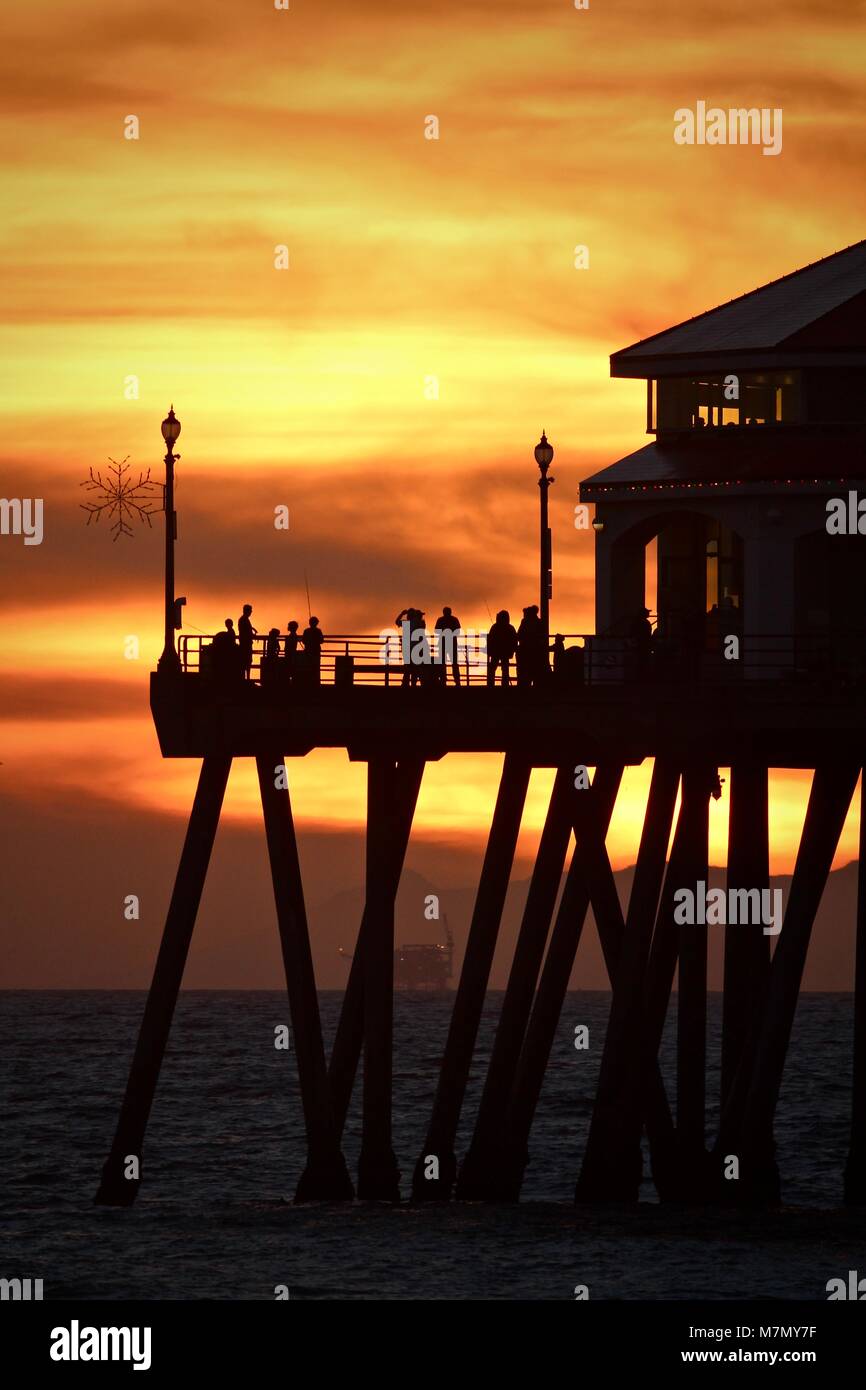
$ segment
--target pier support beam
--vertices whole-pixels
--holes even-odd
[[[855,973],[853,1065],[850,1146],[844,1176],[844,1200],[847,1205],[866,1205],[866,774],[861,779]]]
[[[643,1125],[646,1118],[653,1178],[662,1201],[679,1198],[682,1190],[673,1133],[668,1123],[658,1123],[650,1101],[660,1084],[658,1054],[679,954],[679,927],[674,921],[674,893],[695,880],[694,870],[701,857],[702,804],[710,794],[706,769],[687,768],[683,774],[683,790],[675,834],[658,909],[641,993],[642,1003],[628,1028],[623,1028],[618,1063],[605,1106],[605,1118],[600,1130],[605,1147],[595,1148],[591,1168],[587,1168],[587,1183],[579,1182],[576,1194],[606,1192],[600,1163],[605,1152],[616,1155],[623,1190],[632,1198],[639,1171],[637,1159]],[[661,850],[662,829],[657,827],[658,838],[652,851],[647,841],[647,882],[652,884],[651,861]],[[643,945],[629,969],[635,970],[646,947],[647,922],[642,922]],[[661,806],[670,794],[670,784],[664,794],[660,783],[658,790]],[[641,911],[635,898],[635,913]],[[649,903],[643,911],[652,911]],[[618,1189],[606,1189],[613,1195]]]
[[[456,1191],[458,1200],[502,1200],[504,1196],[504,1130],[506,1111],[561,879],[573,821],[574,773],[572,765],[558,768],[536,859],[472,1140],[459,1173]]]
[[[721,1072],[721,1113],[727,1103],[737,1071],[757,1019],[762,1015],[765,1004],[770,962],[770,938],[764,934],[761,924],[738,924],[727,924],[725,931],[723,1018]],[[730,890],[757,890],[760,894],[769,889],[768,768],[757,763],[744,761],[731,766],[727,883],[730,903]]]
[[[689,1202],[706,1200],[709,1166],[706,1146],[707,958],[708,928],[706,923],[688,922],[679,926],[679,959],[677,1009],[677,1098],[676,1117],[677,1199]],[[710,784],[713,770],[708,768],[693,772],[697,784],[689,808],[688,853],[680,888],[689,889],[697,902],[699,883],[707,890],[709,854],[708,849]]]
[[[392,1121],[394,926],[396,886],[381,869],[388,860],[396,811],[397,768],[392,760],[381,756],[368,762],[366,870],[366,918],[362,948],[364,1045],[362,1141],[358,1177],[358,1197],[364,1200],[396,1202],[400,1200],[398,1165],[392,1147]]]
[[[204,758],[152,980],[115,1135],[95,1200],[100,1205],[131,1207],[139,1189],[143,1143],[212,850],[232,760],[229,756],[209,755]]]
[[[812,928],[860,770],[849,764],[828,764],[816,768],[783,925],[772,960],[767,995],[767,1005],[758,1037],[751,1077],[741,1068],[734,1082],[729,1107],[736,1114],[739,1087],[745,1091],[738,1148],[727,1148],[727,1153],[740,1153],[740,1193],[744,1201],[761,1204],[779,1202],[780,1184],[774,1156],[773,1121]],[[723,1115],[720,1139],[726,1142],[729,1128]]]
[[[333,1113],[338,1137],[342,1136],[363,1045],[364,950],[368,913],[365,905],[345,991],[328,1070],[328,1079]],[[425,764],[423,760],[410,759],[399,762],[396,782],[393,827],[387,855],[379,867],[392,899],[396,897],[404,862]]]
[[[596,1097],[585,1155],[575,1194],[577,1202],[638,1201],[641,1175],[640,1133],[622,1146],[620,1105],[629,1092],[629,1062],[639,1051],[643,990],[679,783],[679,769],[667,760],[657,759],[654,766],[621,949],[612,987],[613,992]]]
[[[298,1184],[295,1201],[348,1200],[355,1194],[343,1156],[332,1114],[319,1009],[293,817],[288,788],[275,786],[277,769],[286,765],[280,754],[256,759],[292,1026],[308,1148],[307,1163]]]
[[[506,1120],[506,1156],[504,1166],[504,1196],[517,1201],[529,1156],[527,1145],[591,897],[597,925],[605,910],[595,884],[594,867],[599,858],[606,860],[604,844],[623,773],[622,765],[598,767],[591,789],[579,792],[575,800],[575,848],[551,936],[517,1068]]]
[[[531,770],[529,762],[512,754],[506,754],[482,870],[427,1135],[414,1172],[413,1197],[416,1201],[449,1199],[456,1176],[455,1141],[504,904],[512,868]],[[427,1158],[432,1156],[438,1158],[439,1178],[426,1178]]]

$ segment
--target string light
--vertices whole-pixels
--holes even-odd
[[[690,481],[647,484],[581,485],[578,489],[580,500],[591,500],[591,494],[624,492],[637,493],[736,487],[743,486],[772,484],[776,486],[790,486],[795,484],[817,486],[835,486],[845,484],[851,479],[846,477],[828,478],[812,478],[762,479],[758,478]]]

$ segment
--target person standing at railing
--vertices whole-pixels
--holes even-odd
[[[395,625],[402,631],[402,648],[404,671],[401,684],[404,688],[417,686],[422,678],[422,668],[430,665],[430,650],[426,635],[425,612],[412,607],[400,611],[395,620]]]
[[[303,632],[302,639],[304,649],[303,658],[306,677],[312,684],[317,685],[321,684],[321,658],[322,646],[325,640],[324,635],[319,626],[318,617],[310,616],[309,625]]]
[[[487,636],[487,687],[494,687],[497,669],[501,669],[501,683],[503,687],[510,685],[509,665],[518,648],[518,640],[517,633],[510,621],[510,613],[506,610],[502,610],[497,613],[495,621]]]
[[[461,629],[460,621],[453,615],[452,608],[444,605],[442,613],[435,623],[435,630],[438,635],[438,649],[435,673],[436,683],[444,686],[447,682],[447,665],[451,666],[454,684],[459,687],[461,683],[460,677],[457,635]]]
[[[301,642],[301,638],[298,632],[299,624],[296,620],[290,620],[287,625],[288,635],[286,639],[285,656],[285,681],[290,684],[298,675],[299,655],[298,649]]]
[[[239,662],[237,642],[232,618],[225,618],[225,631],[215,634],[211,645],[212,657],[212,673],[216,681],[222,685],[237,680],[239,672]]]
[[[241,665],[245,679],[250,679],[251,673],[253,645],[253,638],[257,632],[250,620],[250,616],[253,610],[251,604],[245,604],[242,614],[238,621],[238,634]]]
[[[519,688],[538,687],[550,673],[548,652],[544,629],[538,610],[538,605],[531,605],[523,609],[523,617],[517,631],[518,642],[517,659],[517,683]]]
[[[271,628],[265,640],[265,650],[260,669],[260,679],[263,686],[272,686],[277,682],[279,674],[279,652],[280,634],[278,628]]]

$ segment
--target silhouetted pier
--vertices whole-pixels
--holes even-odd
[[[581,484],[581,500],[596,505],[597,634],[564,635],[579,658],[530,689],[488,685],[486,666],[458,648],[461,685],[427,680],[407,688],[400,637],[327,635],[316,671],[285,676],[283,636],[268,660],[263,636],[254,643],[250,679],[215,672],[208,637],[173,637],[173,565],[166,600],[166,649],[151,682],[151,704],[163,756],[202,759],[199,782],[123,1108],[97,1200],[128,1206],[140,1185],[124,1168],[140,1152],[233,758],[256,758],[308,1139],[308,1160],[296,1198],[399,1200],[399,1169],[412,1160],[414,1200],[516,1200],[531,1147],[532,1123],[587,913],[591,905],[611,983],[612,1000],[589,1138],[574,1193],[578,1201],[637,1200],[645,1134],[656,1188],[663,1200],[772,1202],[780,1196],[772,1127],[812,926],[866,755],[866,537],[832,535],[825,525],[825,500],[866,481],[865,333],[866,247],[859,245],[614,356],[613,373],[647,378],[649,446]],[[391,1144],[392,1009],[395,900],[426,763],[460,751],[505,755],[435,1097],[421,1153],[396,1157]],[[331,1058],[323,1045],[290,794],[274,771],[318,747],[340,748],[367,765],[366,900]],[[773,945],[760,919],[726,924],[720,1127],[711,1149],[706,1139],[707,923],[676,918],[676,894],[708,880],[709,799],[730,797],[727,890],[760,901],[769,884],[768,776],[773,767],[815,772],[781,931]],[[471,1143],[459,1163],[455,1143],[530,778],[535,766],[556,770]],[[848,1202],[866,1202],[866,883],[861,852],[857,920],[851,1145],[843,1190]],[[621,909],[605,842],[624,770],[648,759],[653,769],[629,903]],[[363,1058],[363,1140],[356,1185],[341,1155],[346,1111]],[[658,546],[658,624],[651,648],[628,629],[645,604],[646,546]],[[657,1057],[677,975],[677,1089],[668,1095]],[[731,769],[723,794],[718,769]]]

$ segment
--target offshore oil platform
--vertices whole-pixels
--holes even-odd
[[[445,931],[445,943],[399,943],[394,952],[394,986],[396,990],[434,992],[448,989],[453,973],[454,940],[446,915],[444,919]],[[342,959],[351,960],[354,955],[341,947],[337,950]]]
[[[578,1202],[638,1200],[644,1135],[661,1200],[774,1203],[782,1192],[773,1139],[774,1119],[813,922],[866,755],[866,540],[858,523],[857,492],[866,486],[866,241],[613,354],[612,376],[646,380],[648,445],[581,482],[580,501],[595,508],[596,632],[564,638],[583,654],[568,680],[555,668],[529,684],[495,688],[467,663],[461,685],[408,681],[374,639],[344,634],[325,642],[312,679],[266,680],[267,660],[282,654],[256,646],[249,670],[219,674],[202,654],[211,642],[181,636],[174,582],[174,413],[165,422],[165,649],[151,680],[151,706],[163,757],[200,760],[199,780],[119,1122],[96,1200],[124,1207],[133,1202],[146,1128],[233,758],[256,759],[309,1149],[295,1200],[400,1199],[399,1169],[391,1135],[395,901],[425,765],[454,752],[489,752],[504,760],[434,1099],[412,1183],[414,1200],[515,1200],[519,1194],[547,1064],[590,905],[609,974],[612,997],[588,1142],[574,1190]],[[320,747],[341,748],[367,768],[366,897],[331,1056],[324,1048],[290,796],[291,762]],[[708,800],[720,791],[719,769],[731,769],[727,888],[746,908],[769,887],[768,773],[771,768],[812,770],[811,790],[780,934],[772,939],[750,913],[726,926],[719,1132],[707,1143],[707,921],[684,921],[676,906],[682,892],[708,879]],[[455,1143],[531,772],[543,766],[556,771],[470,1145],[458,1163]],[[847,1203],[866,1202],[866,887],[861,794],[850,1146],[843,1184]],[[650,759],[652,774],[627,910],[621,908],[605,843],[624,769]],[[540,468],[540,617],[548,645],[552,558],[546,506],[553,452],[544,437],[535,454]],[[363,1057],[363,1137],[356,1184],[341,1151],[346,1112]],[[676,976],[676,1091],[670,1095],[657,1058]],[[657,561],[656,632],[644,630],[649,547]],[[843,502],[854,524],[837,524]]]

